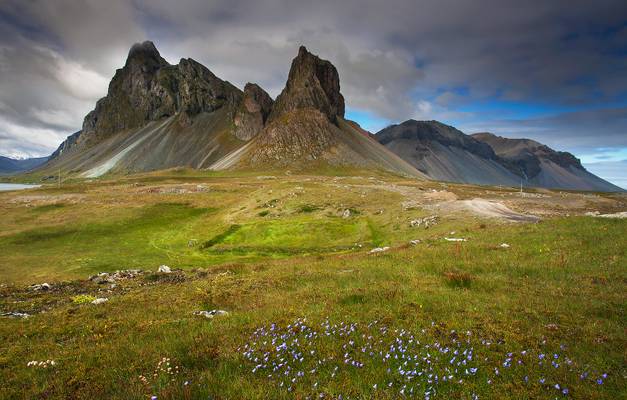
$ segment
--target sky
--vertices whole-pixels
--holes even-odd
[[[84,117],[104,95],[116,68],[122,67],[132,43],[151,39],[167,61],[176,63],[182,58],[193,58],[208,67],[216,75],[242,88],[246,82],[257,82],[275,98],[285,84],[290,64],[301,44],[338,67],[342,91],[347,103],[347,116],[373,132],[408,119],[440,120],[467,133],[487,131],[506,137],[527,137],[576,155],[590,171],[627,189],[627,0],[465,0],[335,0],[331,1],[263,0],[244,1],[230,0],[73,0],[1,0],[0,5],[0,155],[16,157],[48,156],[66,136],[80,129]]]

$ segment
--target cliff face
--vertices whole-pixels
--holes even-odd
[[[320,158],[327,149],[337,143],[334,129],[337,130],[338,119],[344,116],[344,99],[340,93],[339,76],[337,70],[331,63],[308,52],[306,48],[301,46],[297,56],[293,59],[285,88],[277,98],[267,119],[267,124],[255,140],[255,148],[248,157],[248,161],[254,165],[262,164],[280,166],[309,162]]]
[[[262,88],[255,84],[247,83],[244,90],[243,98],[235,115],[234,122],[236,127],[235,132],[235,136],[241,140],[248,141],[258,134],[263,128],[272,109],[274,102],[272,99]]]
[[[322,112],[331,122],[336,123],[338,117],[343,118],[345,109],[344,99],[340,92],[339,74],[334,66],[328,60],[323,60],[307,51],[305,47],[301,45],[297,56],[292,62],[286,86],[277,99],[269,119],[271,121],[275,120],[284,114],[294,110],[310,108]]]
[[[403,139],[410,140],[416,144],[417,151],[428,151],[429,146],[431,141],[436,141],[445,146],[452,146],[460,148],[487,159],[495,159],[495,153],[489,145],[476,140],[451,126],[435,121],[423,121],[409,120],[397,125],[393,125],[382,130],[376,135],[376,139],[383,145],[399,139]]]
[[[527,139],[511,139],[502,137],[486,132],[470,135],[475,139],[492,147],[499,158],[516,174],[527,179],[532,179],[541,173],[541,167],[542,161],[550,161],[563,168],[573,168],[578,170],[585,171],[579,159],[570,153],[566,152],[556,151],[547,146],[533,140]]]
[[[242,98],[241,91],[229,83],[219,79],[205,67],[192,59],[182,59],[178,65],[171,65],[162,58],[152,42],[147,41],[133,46],[130,50],[124,67],[117,70],[111,82],[106,96],[98,101],[94,110],[85,117],[80,136],[73,142],[92,144],[117,132],[140,127],[151,121],[154,121],[180,113],[182,124],[189,123],[191,118],[202,112],[212,112],[224,106],[235,108]]]

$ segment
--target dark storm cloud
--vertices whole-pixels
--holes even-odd
[[[350,107],[392,121],[414,118],[437,118],[463,121],[468,126],[481,126],[483,130],[506,125],[497,115],[479,121],[474,114],[460,111],[465,105],[487,99],[570,107],[595,107],[597,114],[562,116],[554,120],[506,121],[514,131],[536,132],[536,139],[558,144],[571,142],[578,147],[606,141],[608,146],[625,145],[618,136],[626,132],[625,121],[611,111],[627,104],[627,3],[621,0],[574,1],[434,0],[373,0],[300,2],[283,0],[252,1],[206,0],[136,0],[88,1],[50,0],[28,1],[10,0],[0,3],[0,134],[16,138],[11,144],[2,138],[0,152],[30,154],[49,151],[66,135],[80,128],[82,117],[104,93],[116,67],[120,67],[132,42],[151,38],[168,61],[175,63],[182,57],[192,57],[209,67],[213,72],[241,87],[248,81],[258,82],[275,97],[284,85],[290,62],[301,43],[336,65],[340,73],[342,90]],[[584,126],[596,127],[594,141],[586,139]],[[614,123],[598,125],[604,112]],[[542,131],[542,123],[553,127]]]

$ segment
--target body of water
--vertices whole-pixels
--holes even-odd
[[[0,183],[0,191],[5,191],[20,190],[34,188],[40,187],[42,185],[26,184],[5,183]]]

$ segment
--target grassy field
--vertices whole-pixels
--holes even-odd
[[[541,398],[626,399],[626,351],[627,225],[626,221],[578,216],[587,208],[608,209],[624,205],[622,197],[583,197],[577,194],[554,194],[552,198],[515,200],[515,193],[503,190],[410,181],[391,176],[265,176],[170,172],[108,181],[67,183],[64,187],[0,194],[0,312],[30,313],[28,318],[0,317],[0,399],[151,399],[304,399],[308,398],[361,399],[432,398],[536,399]],[[446,197],[469,198],[481,195],[505,199],[512,208],[544,209],[552,215],[537,223],[511,223],[432,207]],[[135,277],[101,285],[86,279],[92,274],[131,268],[145,270]],[[438,224],[428,229],[411,227],[408,221],[438,213]],[[229,311],[210,319],[192,314],[196,311],[216,309]],[[99,305],[81,301],[81,295],[109,298]],[[27,285],[46,282],[53,288],[36,292]],[[161,263],[176,269],[172,274],[155,273]],[[389,245],[389,251],[371,254],[371,248]],[[466,242],[447,242],[444,237],[466,238]],[[53,361],[45,365],[27,363]]]

